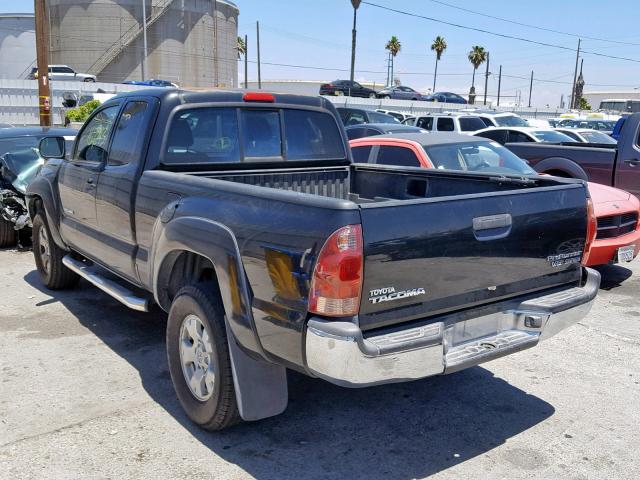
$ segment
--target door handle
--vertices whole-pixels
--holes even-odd
[[[510,214],[498,214],[500,215],[495,215],[473,218],[473,231],[475,238],[479,241],[487,241],[501,239],[506,237],[510,234],[512,227],[512,218]]]
[[[631,166],[639,166],[640,164],[640,160],[636,159],[628,159],[623,162]]]

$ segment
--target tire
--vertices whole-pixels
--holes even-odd
[[[376,94],[374,93],[370,93],[368,96],[368,98],[376,98]]]
[[[91,78],[87,78],[82,81],[86,82],[93,83],[95,82],[95,80]]]
[[[213,285],[205,284],[185,286],[176,294],[169,312],[166,338],[169,369],[174,387],[180,403],[190,419],[204,429],[214,431],[225,429],[240,421],[233,379],[223,310],[221,300],[211,293]]]
[[[1,217],[0,218],[0,248],[8,247],[16,245],[18,239],[16,230],[15,230],[12,222],[8,221]]]
[[[344,94],[345,93],[339,90],[336,90],[335,92],[335,96],[343,96]]]
[[[392,98],[388,95],[385,95],[381,98],[385,99],[389,99]]]
[[[32,230],[33,246],[33,252],[37,269],[41,282],[48,288],[54,290],[58,290],[71,288],[77,285],[79,278],[77,274],[70,270],[62,263],[62,259],[67,253],[56,244],[53,240],[49,228],[43,215],[39,213],[34,217]]]

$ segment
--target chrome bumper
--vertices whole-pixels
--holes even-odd
[[[583,286],[575,287],[523,301],[509,303],[503,311],[457,321],[451,317],[443,317],[443,321],[376,336],[365,337],[357,325],[350,322],[329,321],[313,317],[308,321],[306,335],[306,364],[311,373],[330,382],[347,387],[363,387],[378,384],[407,381],[444,373],[450,373],[532,347],[584,318],[591,308],[600,284],[600,274],[595,270],[587,269],[587,278]]]

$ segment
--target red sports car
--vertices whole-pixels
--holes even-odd
[[[521,160],[508,150],[494,142],[479,140],[480,148],[473,148],[466,136],[458,149],[455,149],[457,134],[437,134],[440,142],[433,142],[436,134],[415,133],[381,135],[350,140],[350,145],[355,162],[413,166],[427,168],[450,169],[504,173],[536,173]],[[627,262],[633,260],[640,252],[640,230],[638,225],[640,214],[640,202],[634,195],[619,189],[589,182],[589,188],[597,220],[597,234],[586,262],[587,266]]]

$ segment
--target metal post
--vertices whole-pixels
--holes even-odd
[[[530,85],[529,96],[528,107],[531,107],[532,88],[533,82],[533,78],[534,74],[533,69],[531,73]]]
[[[355,62],[356,38],[357,33],[356,30],[357,14],[357,10],[360,4],[360,0],[352,0],[352,4],[354,12],[353,18],[352,41],[351,63],[350,74],[350,79],[353,83],[354,80]]]
[[[261,73],[260,52],[260,46],[259,25],[259,21],[256,22],[257,44],[257,57],[258,79],[258,88],[261,89]]]
[[[502,65],[500,65],[499,70],[498,88],[497,99],[497,106],[501,105],[500,104],[501,83]]]
[[[487,105],[487,90],[488,86],[489,68],[489,52],[487,52],[486,66],[485,79],[484,92],[484,96],[483,105]]]
[[[576,83],[577,79],[578,63],[579,58],[580,50],[581,39],[579,39],[578,44],[576,56],[575,68],[574,73],[574,77],[572,85],[572,89],[570,102],[569,109],[574,109],[575,93]]]
[[[38,78],[39,104],[40,126],[51,126],[51,100],[48,70],[49,72],[49,43],[48,14],[46,4],[46,0],[34,0],[34,6],[36,37],[37,66]]]
[[[245,45],[244,64],[245,88],[246,89],[248,89],[248,40],[247,35],[245,35],[244,40]]]
[[[213,17],[214,39],[214,83],[215,87],[219,87],[219,73],[218,50],[218,25],[217,18],[218,20],[217,9],[217,0],[213,0]]]
[[[146,80],[146,66],[148,50],[147,37],[147,26],[146,3],[147,0],[142,0],[142,6],[143,28],[143,61],[141,65],[141,71],[142,81]]]

